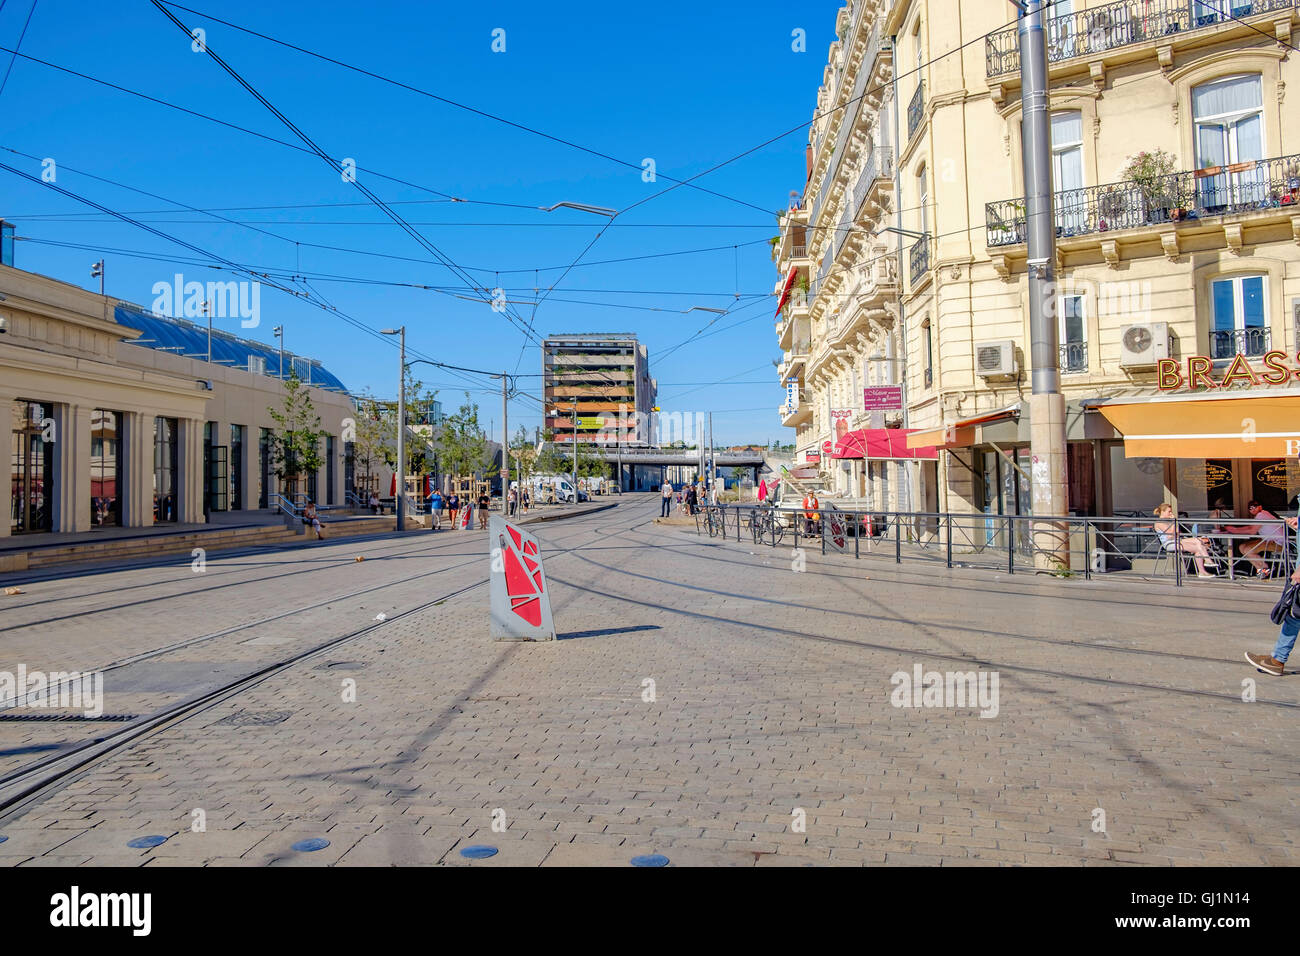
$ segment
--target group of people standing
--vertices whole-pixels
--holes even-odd
[[[661,517],[670,517],[675,499],[678,511],[690,516],[697,514],[702,504],[718,505],[718,489],[716,483],[707,490],[701,482],[686,484],[680,489],[675,489],[673,483],[665,479],[660,489],[661,499]]]

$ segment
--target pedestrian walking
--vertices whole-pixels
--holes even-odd
[[[674,491],[672,484],[666,478],[661,489],[662,500],[661,507],[661,517],[670,517],[672,502]]]
[[[693,483],[686,491],[686,508],[688,516],[692,516],[696,513],[696,509],[698,498],[696,487]]]
[[[430,499],[431,530],[440,530],[441,520],[441,515],[444,505],[444,500],[440,492],[435,488]]]
[[[1273,623],[1280,625],[1280,631],[1271,654],[1267,655],[1246,652],[1245,659],[1260,672],[1273,676],[1283,676],[1286,663],[1300,633],[1300,565],[1292,574],[1271,616]],[[1286,518],[1286,524],[1297,530],[1297,517]]]
[[[508,493],[508,513],[510,517],[515,517],[518,501],[518,493],[517,489],[512,487]]]
[[[460,509],[460,502],[459,497],[454,491],[447,501],[447,507],[449,512],[451,527],[454,531],[457,527],[458,513]]]
[[[530,508],[531,502],[531,492],[525,487],[522,494],[522,512],[526,514]]]
[[[478,515],[479,519],[478,526],[479,530],[485,530],[488,525],[488,521],[490,505],[490,498],[485,491],[478,499]]]

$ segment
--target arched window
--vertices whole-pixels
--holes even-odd
[[[1082,149],[1082,115],[1079,110],[1053,112],[1050,117],[1053,189],[1055,193],[1056,225],[1066,236],[1083,231],[1087,218],[1087,203],[1084,191]]]

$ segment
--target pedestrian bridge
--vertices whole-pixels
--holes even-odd
[[[701,459],[701,452],[697,449],[625,448],[620,450],[609,448],[596,449],[591,453],[608,463],[620,461],[625,465],[674,466],[686,466],[697,465]],[[761,452],[717,452],[713,455],[717,467],[762,467],[766,459]]]

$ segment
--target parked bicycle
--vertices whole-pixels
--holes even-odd
[[[721,507],[709,505],[704,508],[704,523],[710,537],[715,537],[720,535],[725,538],[726,534],[725,525],[725,516]]]
[[[758,509],[751,512],[747,520],[748,526],[755,544],[767,542],[779,545],[784,535],[784,529],[773,510],[769,509]]]

